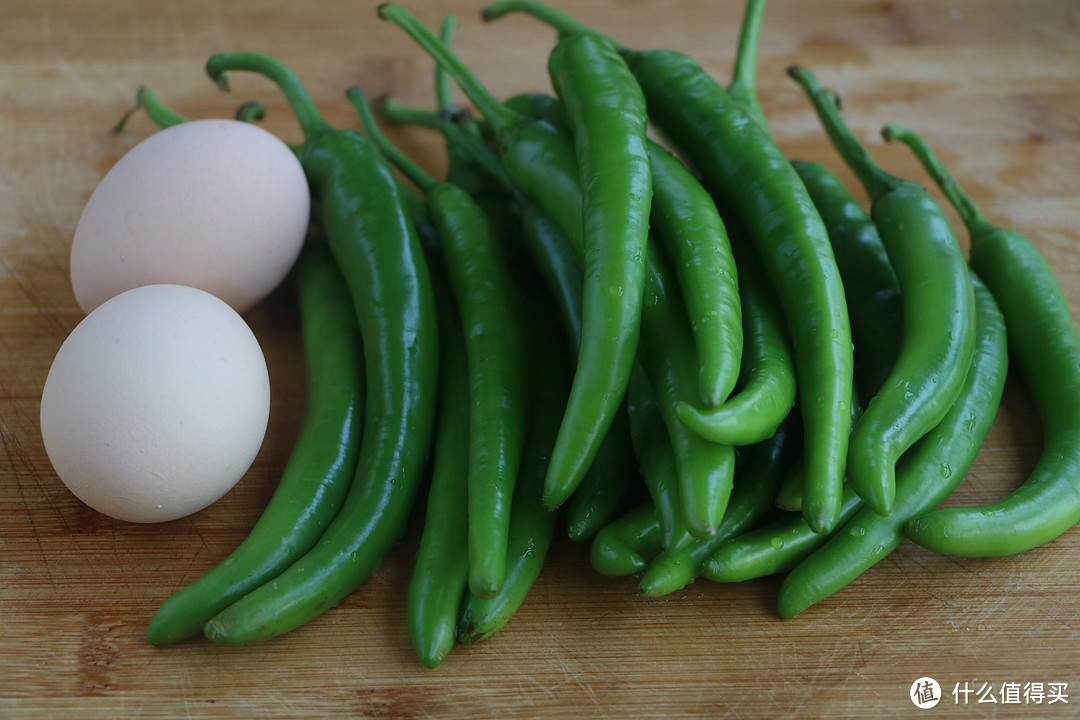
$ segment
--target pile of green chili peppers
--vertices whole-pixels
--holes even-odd
[[[1036,248],[1018,232],[991,225],[917,134],[887,125],[883,136],[909,145],[971,234],[967,259],[942,208],[925,187],[882,170],[843,121],[836,98],[802,66],[788,71],[814,108],[832,145],[871,198],[866,210],[825,166],[786,158],[773,142],[753,84],[765,0],[748,0],[732,81],[726,88],[678,51],[629,49],[536,0],[498,0],[484,11],[485,21],[522,11],[560,31],[547,65],[554,94],[528,93],[497,100],[452,51],[453,16],[435,34],[397,4],[380,5],[379,15],[413,38],[435,61],[435,109],[411,108],[349,88],[361,129],[336,129],[325,123],[295,74],[272,57],[253,53],[215,54],[206,70],[223,88],[231,71],[257,72],[277,83],[299,119],[305,140],[294,148],[307,173],[315,206],[311,235],[293,274],[303,330],[308,394],[300,434],[265,514],[230,558],[166,600],[149,625],[149,642],[166,645],[201,633],[220,643],[251,643],[292,630],[330,609],[371,576],[414,523],[421,531],[406,603],[406,625],[421,662],[435,668],[457,643],[478,642],[501,629],[525,599],[560,528],[590,551],[591,564],[604,575],[637,575],[642,595],[664,596],[699,578],[728,583],[784,572],[778,613],[789,618],[837,592],[908,538],[932,551],[964,557],[1016,554],[1051,541],[1080,521],[1080,338],[1060,285]],[[1019,489],[993,506],[937,509],[970,469],[998,411],[1010,359],[1030,392],[1044,428],[1043,457]],[[379,122],[441,131],[448,159],[446,178],[435,178],[392,143]],[[145,90],[139,101],[161,126],[184,121]],[[258,120],[257,106],[245,103],[237,117]],[[474,107],[454,106],[455,82]]]

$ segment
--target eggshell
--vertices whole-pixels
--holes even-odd
[[[303,169],[294,153],[275,135],[248,123],[231,120],[195,120],[163,129],[137,144],[111,168],[88,199],[72,241],[70,264],[71,281],[78,305],[87,313],[116,294],[142,285],[165,283],[195,286],[217,296],[243,314],[278,286],[297,258],[309,224],[310,194]]]
[[[242,318],[224,302],[204,291],[177,285],[148,285],[128,291],[109,299],[85,317],[60,347],[48,374],[41,399],[40,422],[45,449],[58,476],[77,497],[92,508],[117,519],[141,523],[173,520],[203,509],[228,492],[252,465],[264,438],[269,415],[270,387],[266,363],[257,339]]]

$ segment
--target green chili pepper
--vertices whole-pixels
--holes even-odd
[[[527,434],[532,373],[524,313],[498,238],[493,234],[489,219],[466,191],[450,182],[438,182],[398,149],[383,135],[359,87],[347,91],[369,138],[392,163],[425,193],[429,217],[437,232],[443,251],[451,287],[462,321],[468,357],[469,395],[469,434],[468,493],[470,590],[481,597],[493,597],[500,589],[505,574],[507,537],[511,502]]]
[[[717,408],[702,409],[686,402],[679,402],[676,418],[695,433],[712,442],[742,446],[758,443],[771,436],[791,411],[795,403],[797,391],[795,371],[790,340],[777,295],[756,252],[747,245],[745,230],[739,221],[729,216],[728,223],[739,281],[740,302],[744,337],[744,347],[737,391]]]
[[[356,466],[363,413],[363,350],[349,291],[324,243],[308,238],[295,269],[306,372],[306,398],[300,430],[276,490],[248,537],[220,564],[167,599],[154,615],[147,632],[148,642],[157,645],[173,643],[201,633],[206,621],[248,592],[275,577],[314,545],[341,507]]]
[[[746,465],[735,482],[728,509],[714,536],[707,541],[692,541],[680,547],[664,549],[650,560],[639,578],[638,592],[648,596],[661,596],[677,591],[700,575],[702,563],[729,538],[752,528],[771,515],[773,508],[773,497],[780,480],[797,456],[801,438],[800,419],[797,413],[791,415],[769,439],[753,446]],[[627,541],[623,547],[633,547]]]
[[[1026,551],[1055,539],[1080,521],[1080,340],[1065,294],[1048,263],[1031,241],[1015,230],[999,227],[989,222],[928,148],[911,132],[892,125],[886,134],[909,144],[960,215],[971,237],[970,262],[973,269],[984,280],[1000,306],[1009,335],[1009,351],[1022,380],[1031,395],[1041,421],[1044,441],[1041,457],[1023,484],[1006,498],[986,506],[935,510],[905,525],[908,538],[934,551],[968,557],[1004,556]]]
[[[562,91],[575,132],[597,136],[588,145],[583,134],[578,158],[583,176],[599,182],[584,194],[582,236],[589,248],[585,271],[582,339],[572,390],[545,483],[545,504],[550,510],[561,505],[579,485],[622,402],[637,345],[651,181],[645,139],[645,105],[631,83],[620,74],[626,65],[612,48],[593,42],[570,42],[552,58],[556,65],[565,60],[568,73],[554,72],[556,85]],[[560,144],[565,152],[566,134],[541,121],[523,118],[499,103],[438,39],[397,4],[389,3],[379,6],[379,17],[393,21],[445,67],[492,126],[509,172],[522,168],[521,160]],[[553,191],[544,181],[543,193],[546,197]],[[524,173],[536,172],[536,165],[524,169]],[[624,143],[612,142],[619,135]]]
[[[427,266],[391,169],[361,133],[333,130],[321,117],[294,74],[280,62],[261,54],[216,54],[207,63],[208,74],[224,87],[226,70],[250,70],[264,74],[280,86],[299,117],[305,139],[299,153],[313,193],[317,198],[329,245],[349,285],[363,341],[367,393],[364,429],[353,483],[341,509],[316,545],[273,581],[259,587],[211,619],[204,629],[208,637],[220,642],[241,643],[270,638],[299,626],[331,608],[371,575],[402,536],[418,491],[432,437],[437,369],[437,334],[434,302]]]
[[[738,378],[743,346],[742,316],[735,262],[725,226],[710,195],[678,159],[663,146],[651,141],[648,147],[654,187],[650,227],[673,264],[695,341],[700,369],[699,390],[702,401],[709,407],[715,407],[728,398]]]
[[[659,248],[651,242],[647,249],[646,299],[641,312],[641,344],[639,350],[640,362],[653,388],[676,464],[682,521],[691,535],[703,540],[712,536],[722,519],[730,497],[734,473],[734,446],[714,443],[703,438],[677,420],[677,407],[680,402],[694,402],[699,396],[699,373],[692,333],[675,276]]]
[[[701,564],[701,576],[716,582],[738,582],[788,571],[828,541],[834,533],[825,534],[813,532],[800,513],[785,512],[785,516],[770,523],[733,537],[721,546]],[[843,494],[839,526],[843,527],[854,514],[865,506],[851,488],[846,487]]]
[[[429,251],[428,261],[438,308],[440,366],[438,383],[438,401],[431,478],[422,532],[406,597],[406,621],[412,643],[422,663],[427,667],[436,668],[452,649],[455,641],[459,606],[467,588],[469,572],[468,539],[469,381],[464,335],[441,257]]]
[[[559,520],[559,512],[544,509],[541,500],[547,463],[554,445],[570,385],[571,370],[560,327],[550,312],[551,303],[528,268],[520,268],[517,274],[528,309],[528,319],[536,337],[535,346],[538,355],[536,379],[537,387],[529,435],[512,503],[507,548],[507,577],[499,593],[491,598],[484,598],[471,591],[466,593],[460,608],[457,637],[461,643],[472,643],[488,638],[504,627],[526,598],[541,570]]]
[[[563,428],[553,451],[545,494],[547,507],[557,507],[576,489],[622,400],[638,343],[652,190],[652,179],[645,133],[646,115],[644,100],[622,58],[610,44],[585,36],[562,39],[549,56],[549,75],[566,112],[574,141],[582,191],[583,271],[582,342]]]
[[[636,574],[645,568],[650,560],[663,549],[663,531],[652,500],[641,503],[607,524],[598,531],[590,545],[590,563],[600,574],[608,576],[623,576]]]
[[[826,226],[845,290],[854,346],[854,380],[859,397],[872,398],[884,382],[898,356],[901,338],[902,310],[899,284],[874,222],[836,176],[820,163],[794,160],[793,166],[805,185]]]
[[[960,482],[970,468],[992,424],[1000,403],[1008,364],[1006,321],[987,287],[972,273],[977,312],[977,330],[976,349],[961,392],[943,420],[900,459],[897,469],[896,497],[893,510],[886,518],[867,507],[861,510],[822,547],[796,566],[783,582],[779,596],[779,614],[787,619],[837,592],[896,548],[903,541],[905,524],[942,502]]]
[[[684,518],[676,459],[655,391],[640,364],[633,366],[628,394],[628,411],[633,446],[641,474],[652,498],[658,520],[662,529],[662,543],[664,547],[673,547],[686,541],[689,536]]]
[[[793,342],[806,438],[808,501],[804,510],[813,526],[823,532],[836,525],[847,456],[852,378],[851,336],[843,289],[824,226],[799,177],[759,123],[690,57],[668,50],[622,51],[647,100],[650,118],[683,156],[692,161],[702,175],[704,184],[737,212],[749,230],[780,297]],[[528,0],[502,0],[486,7],[483,17],[490,20],[516,10],[529,13],[567,34],[596,32],[548,6]]]
[[[898,458],[942,419],[960,390],[974,349],[975,313],[973,293],[964,256],[943,210],[919,184],[890,175],[880,168],[846,126],[832,93],[825,92],[806,68],[792,67],[788,72],[801,86],[813,104],[832,143],[866,189],[871,199],[871,214],[900,286],[903,309],[903,341],[893,368],[852,431],[848,457],[848,479],[867,504],[882,515],[889,513],[895,487],[895,465]]]

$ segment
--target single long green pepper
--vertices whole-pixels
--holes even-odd
[[[582,342],[564,422],[552,454],[545,489],[545,505],[557,508],[578,486],[623,399],[638,343],[652,190],[652,178],[646,139],[645,102],[623,60],[609,43],[586,36],[562,39],[552,51],[548,65],[552,83],[566,110],[578,162],[582,192],[583,271]]]
[[[1064,291],[1046,260],[1035,245],[1017,230],[999,227],[988,221],[926,144],[908,129],[887,125],[885,135],[906,142],[958,212],[971,237],[970,264],[996,297],[1008,327],[1010,356],[1034,402],[1042,425],[1043,447],[1039,460],[1021,486],[1002,500],[985,506],[939,509],[911,521],[904,528],[908,538],[932,550],[958,556],[983,557],[1011,555],[1038,547],[1060,536],[1080,521],[1080,337]]]
[[[280,86],[296,113],[306,137],[298,152],[319,207],[330,248],[348,282],[364,345],[364,362],[368,388],[362,441],[353,483],[340,511],[316,545],[272,582],[259,587],[208,621],[204,632],[210,639],[227,643],[244,643],[267,639],[296,628],[331,608],[374,573],[405,531],[408,517],[419,491],[433,433],[438,343],[434,300],[427,268],[416,232],[403,205],[396,178],[385,161],[361,133],[334,130],[321,117],[295,75],[279,61],[257,53],[216,54],[207,62],[207,72],[224,89],[227,70],[248,70],[264,74]]]
[[[462,599],[458,621],[458,642],[471,643],[486,639],[504,627],[524,601],[540,573],[562,513],[546,510],[541,503],[547,465],[557,434],[570,385],[571,371],[569,353],[562,335],[560,325],[551,309],[551,301],[530,267],[521,262],[515,269],[530,325],[535,334],[535,351],[537,355],[536,392],[529,433],[511,506],[507,550],[506,580],[498,594],[488,599],[469,591]]]
[[[429,252],[429,266],[438,307],[439,343],[440,355],[436,425],[430,481],[422,531],[407,591],[405,613],[407,630],[420,661],[427,667],[436,668],[451,651],[455,642],[459,606],[468,586],[469,569],[468,542],[469,378],[464,335],[441,257],[432,257],[436,250]],[[427,211],[421,200],[421,210]]]
[[[698,358],[700,403],[715,408],[728,398],[738,379],[743,349],[742,313],[736,265],[726,227],[710,195],[680,160],[660,144],[650,141],[648,148],[654,191],[649,223],[652,234],[664,249],[675,272],[695,343]]]

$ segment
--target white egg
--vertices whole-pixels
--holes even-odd
[[[44,386],[40,410],[41,432],[47,454],[58,476],[74,495],[92,508],[117,519],[143,523],[172,520],[203,509],[227,493],[252,465],[264,439],[270,407],[270,383],[265,359],[257,339],[243,319],[224,302],[204,291],[184,286],[160,284],[140,287],[113,297],[88,314],[63,343],[53,361]]]
[[[70,273],[76,301],[86,313],[115,295],[141,285],[167,283],[198,287],[220,297],[242,315],[279,285],[297,258],[308,227],[311,199],[304,171],[294,153],[275,135],[251,124],[232,120],[195,120],[161,130],[136,145],[113,166],[93,192],[81,216],[71,246]]]

